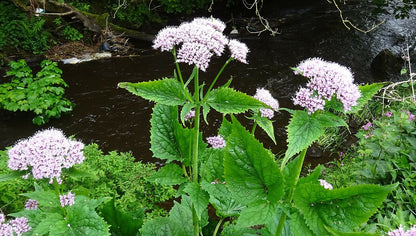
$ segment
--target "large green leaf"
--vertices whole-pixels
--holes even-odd
[[[244,93],[236,91],[230,88],[226,87],[222,87],[211,91],[206,100],[209,105],[216,110],[221,113],[226,114],[232,113],[233,114],[238,113],[242,113],[247,111],[250,109],[263,108],[267,107],[262,103],[256,99]]]
[[[137,83],[125,82],[119,83],[117,87],[123,88],[134,94],[142,97],[149,100],[166,105],[170,105],[172,106],[179,105],[183,105],[187,100],[184,90],[183,86],[177,80],[173,79],[164,78],[164,79],[152,81],[142,82]]]
[[[155,219],[146,221],[146,222],[143,226],[140,231],[142,236],[156,236],[177,235],[181,235],[183,232],[177,225],[168,218],[167,218],[160,217]]]
[[[237,227],[248,227],[256,225],[264,225],[269,219],[274,218],[277,212],[277,204],[273,204],[269,202],[265,201],[260,201],[251,204],[247,207],[242,210],[238,219],[237,223]]]
[[[178,160],[178,161],[183,159],[180,149],[175,137],[174,128],[179,124],[178,120],[178,112],[177,107],[168,106],[160,104],[156,104],[153,110],[151,121],[151,134],[150,138],[151,148],[154,156],[161,159],[166,159],[168,163],[174,160]]]
[[[290,225],[293,233],[295,236],[313,236],[315,235],[311,230],[306,224],[305,220],[302,215],[299,211],[295,210],[295,211],[291,213],[290,221]]]
[[[222,218],[238,215],[244,206],[235,201],[230,192],[226,186],[223,182],[217,182],[215,181],[211,182],[201,181],[201,185],[209,194],[210,200],[209,200],[216,210],[217,215]]]
[[[290,121],[287,129],[288,137],[288,148],[285,154],[285,156],[282,162],[283,167],[289,159],[294,155],[307,148],[322,135],[323,135],[325,130],[320,121],[313,116],[309,115],[306,111],[299,111],[294,112]]]
[[[98,215],[94,209],[100,201],[92,200],[82,196],[76,196],[75,199],[76,204],[66,208],[67,214],[65,219],[66,223],[67,233],[57,230],[57,232],[50,232],[50,235],[104,235],[110,235],[109,231],[109,227],[103,219]]]
[[[127,213],[120,210],[115,204],[114,199],[110,200],[102,207],[101,212],[104,219],[110,226],[111,235],[116,236],[132,235],[133,236],[138,234],[138,230],[142,227],[145,209],[141,209],[136,212],[129,212]]]
[[[358,105],[354,106],[348,113],[355,113],[361,110],[364,105],[368,103],[368,102],[384,85],[384,83],[373,83],[369,85],[368,84],[361,86],[359,86],[360,91],[362,95],[357,101]]]
[[[209,203],[209,194],[204,190],[201,187],[198,183],[192,182],[188,184],[187,184],[184,190],[184,192],[188,193],[195,209],[197,215],[200,221],[203,212],[205,211]]]
[[[168,185],[174,185],[181,184],[187,181],[187,179],[183,177],[183,172],[182,168],[177,165],[178,164],[171,163],[164,166],[158,170],[158,171],[148,178],[149,181],[157,182],[158,183]]]
[[[378,207],[384,200],[389,192],[391,192],[394,186],[362,185],[339,189],[329,190],[320,185],[318,179],[320,168],[313,174],[300,180],[295,190],[293,199],[294,205],[302,214],[306,224],[316,235],[330,235],[324,226],[327,226],[337,231],[344,232],[352,232],[368,220],[370,216],[376,212]]]
[[[261,200],[267,200],[273,203],[277,202],[283,196],[283,179],[282,174],[274,161],[274,156],[270,151],[264,148],[262,144],[258,141],[233,117],[232,130],[227,140],[226,152],[224,162],[224,168],[226,183],[236,200],[243,204],[249,204]]]

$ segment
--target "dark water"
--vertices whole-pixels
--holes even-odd
[[[40,127],[31,124],[32,114],[0,111],[0,149],[12,145],[18,140],[29,136],[38,130],[50,127],[60,128],[68,135],[72,135],[86,143],[97,142],[103,150],[131,151],[138,160],[154,162],[149,144],[150,116],[153,105],[145,100],[130,94],[126,90],[117,88],[118,82],[129,81],[136,82],[156,79],[172,75],[174,67],[173,60],[170,54],[152,50],[149,45],[140,45],[142,49],[139,56],[106,59],[73,65],[61,65],[64,80],[70,85],[65,94],[76,105],[73,112]],[[340,22],[336,12],[321,5],[299,9],[301,16],[279,26],[281,34],[271,38],[266,32],[259,37],[252,35],[240,35],[236,38],[246,43],[250,47],[249,65],[234,62],[228,66],[218,84],[225,83],[232,75],[233,79],[232,87],[253,96],[257,87],[265,87],[279,100],[281,107],[292,107],[291,97],[306,81],[293,75],[290,67],[296,66],[300,61],[310,57],[319,57],[348,66],[354,72],[357,83],[373,82],[375,80],[370,71],[371,59],[384,47],[372,41],[382,36],[385,31],[364,35],[355,31],[348,31]],[[279,145],[272,145],[266,136],[261,132],[256,133],[274,153],[283,153],[286,144],[285,128],[289,117],[287,113],[283,112],[275,115],[276,138]],[[209,83],[226,58],[213,59],[207,73],[201,73],[201,79]],[[210,123],[206,136],[214,134],[218,130],[219,123],[215,116],[211,116]],[[326,161],[325,157],[313,159],[319,163]],[[389,45],[390,41],[382,43]]]

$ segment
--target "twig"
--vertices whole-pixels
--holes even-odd
[[[344,18],[342,10],[341,10],[336,2],[336,0],[327,0],[329,3],[333,3],[334,5],[337,9],[339,13],[341,19],[344,26],[349,30],[351,29],[351,27],[363,33],[368,33],[372,31],[378,27],[382,24],[385,23],[385,20],[382,21],[375,25],[369,29],[368,30],[364,30],[356,26],[349,20],[345,18]],[[344,3],[345,5],[345,0]]]
[[[250,33],[255,33],[259,35],[263,32],[265,31],[269,31],[270,32],[272,36],[274,36],[280,33],[276,31],[278,30],[273,30],[270,26],[268,20],[261,16],[260,11],[262,7],[263,1],[264,0],[260,0],[261,2],[260,8],[258,2],[260,1],[256,0],[253,0],[255,1],[251,4],[250,4],[245,0],[243,0],[243,3],[246,8],[250,10],[254,7],[255,7],[255,13],[258,18],[260,22],[264,27],[264,29],[259,31],[252,31],[246,26],[247,31]]]

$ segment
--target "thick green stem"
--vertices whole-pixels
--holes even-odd
[[[195,108],[194,127],[194,136],[192,152],[192,181],[195,183],[199,183],[198,174],[198,155],[199,137],[200,115],[199,93],[199,74],[197,69],[195,76],[194,81],[195,90],[194,88],[194,100],[196,104],[197,104]],[[193,216],[194,232],[194,236],[198,236],[199,234],[199,220],[195,208],[193,208]]]
[[[303,164],[307,149],[306,147],[300,154],[300,161],[298,161],[297,165],[295,168],[296,179],[293,184],[290,188],[288,197],[287,202],[289,204],[291,204],[295,187],[299,179],[300,174],[302,169]],[[286,214],[283,212],[282,212],[276,232],[275,236],[279,236],[283,233],[282,232],[286,219]]]
[[[221,218],[217,225],[216,226],[215,230],[214,231],[213,236],[217,236],[216,235],[218,231],[220,226],[225,218]]]
[[[219,77],[222,73],[225,68],[229,63],[230,62],[234,59],[233,58],[229,58],[224,64],[214,79],[206,93],[206,94],[203,99],[207,98],[206,97],[212,89],[214,86]]]

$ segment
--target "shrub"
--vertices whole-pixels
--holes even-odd
[[[0,84],[0,108],[15,112],[16,110],[25,111],[33,111],[36,115],[32,123],[39,125],[47,123],[51,117],[54,118],[59,118],[61,114],[72,110],[73,104],[67,99],[63,97],[65,91],[64,88],[68,86],[62,78],[61,79],[62,70],[57,67],[57,63],[46,60],[41,62],[41,71],[36,74],[36,77],[33,77],[32,72],[24,60],[15,61],[9,62],[10,68],[6,75],[11,76],[11,81],[6,83]]]

